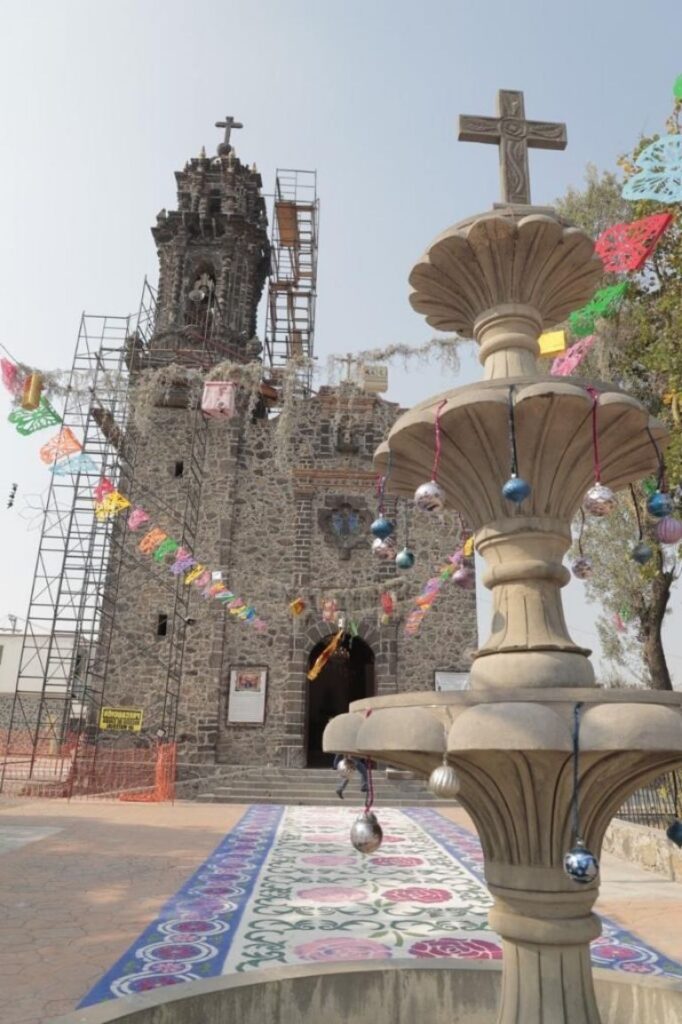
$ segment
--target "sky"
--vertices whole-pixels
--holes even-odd
[[[407,302],[409,270],[433,237],[452,223],[488,208],[500,197],[496,149],[456,142],[458,113],[492,115],[498,88],[524,90],[528,118],[567,122],[567,151],[531,151],[532,201],[548,205],[570,185],[579,186],[587,163],[610,169],[641,133],[659,131],[670,109],[672,83],[682,70],[682,11],[677,0],[653,0],[648,10],[647,45],[642,42],[644,10],[635,18],[623,2],[575,0],[569,7],[540,0],[429,0],[420,6],[406,0],[187,0],[33,0],[29,5],[0,0],[0,85],[4,150],[0,166],[0,279],[3,284],[0,341],[21,362],[50,369],[70,366],[81,313],[124,315],[136,310],[145,274],[155,284],[158,266],[149,229],[160,209],[175,207],[174,172],[205,145],[210,154],[221,137],[213,122],[231,113],[246,125],[233,139],[240,159],[257,165],[270,192],[276,167],[316,168],[321,206],[316,348],[322,368],[328,356],[396,343],[423,344],[433,333]],[[37,458],[38,440],[19,438],[8,423],[1,433],[0,506],[3,516],[3,572],[0,577],[0,625],[8,613],[25,616],[39,535],[27,522],[25,509],[46,486],[46,471]],[[448,385],[439,368],[391,368],[389,398],[409,406]],[[579,582],[565,590],[569,627],[577,643],[595,647],[595,608],[586,606]],[[674,613],[665,630],[672,672],[682,681],[682,617]],[[466,350],[454,387],[481,375],[474,353]],[[6,511],[2,500],[14,480],[20,485],[15,508]],[[479,619],[488,619],[490,596],[480,593]],[[9,405],[0,395],[0,420]]]

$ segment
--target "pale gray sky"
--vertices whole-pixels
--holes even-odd
[[[174,206],[174,172],[204,144],[212,151],[220,137],[212,122],[229,113],[246,122],[235,143],[241,159],[256,162],[271,190],[275,166],[317,168],[321,206],[317,355],[403,342],[420,343],[432,334],[406,302],[408,270],[432,237],[452,222],[489,207],[498,197],[497,155],[492,147],[456,143],[457,114],[493,114],[497,88],[524,89],[527,117],[567,121],[569,145],[565,153],[534,151],[531,157],[533,200],[545,204],[580,180],[587,161],[609,168],[640,132],[659,130],[670,108],[672,83],[681,70],[682,13],[677,0],[656,0],[638,12],[616,0],[550,4],[543,0],[429,0],[420,6],[406,0],[192,0],[33,0],[29,5],[0,0],[0,94],[4,99],[2,115],[0,274],[4,286],[0,340],[24,362],[51,368],[70,365],[81,311],[124,315],[136,308],[144,274],[156,279],[155,253],[149,229],[159,209]],[[44,490],[47,472],[37,459],[38,440],[19,438],[8,425],[2,432],[0,502],[15,479],[20,487],[16,509],[3,514],[4,565],[0,586],[0,622],[8,612],[25,614],[38,537],[18,515],[26,496]],[[445,385],[438,368],[408,372],[393,368],[389,397],[410,405]],[[594,608],[585,607],[579,582],[567,588],[568,617],[577,642],[594,644]],[[668,627],[671,666],[682,682],[682,639]],[[465,356],[458,384],[475,378],[479,371],[473,356]],[[480,611],[487,618],[487,594]]]

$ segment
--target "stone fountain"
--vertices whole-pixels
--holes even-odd
[[[360,701],[328,725],[323,742],[327,751],[353,752],[428,776],[445,759],[460,776],[460,801],[476,825],[483,848],[487,883],[494,900],[489,924],[503,939],[503,982],[498,1024],[599,1024],[588,945],[602,931],[593,909],[599,883],[579,884],[563,872],[563,856],[574,845],[573,724],[580,704],[579,810],[583,840],[598,857],[608,821],[633,791],[682,762],[682,694],[597,688],[587,650],[572,642],[564,618],[560,591],[571,576],[562,561],[571,544],[570,524],[593,481],[593,404],[596,396],[602,483],[616,490],[657,471],[656,444],[665,445],[666,432],[641,403],[611,384],[543,375],[538,371],[539,335],[590,300],[603,272],[590,238],[549,209],[529,205],[527,145],[564,148],[565,126],[524,121],[522,93],[501,92],[498,118],[462,118],[460,139],[500,143],[504,202],[443,231],[431,244],[410,275],[412,306],[435,328],[475,338],[484,372],[482,382],[443,392],[402,415],[375,456],[377,468],[385,471],[391,453],[390,493],[408,497],[429,478],[434,452],[434,427],[437,408],[442,440],[439,480],[449,508],[458,510],[474,532],[475,548],[486,564],[483,582],[493,593],[492,633],[474,657],[470,691],[450,693],[417,692]],[[533,488],[523,504],[514,505],[500,493],[510,471],[508,404],[512,385],[519,473]]]

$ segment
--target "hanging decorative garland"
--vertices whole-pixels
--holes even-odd
[[[518,476],[518,460],[515,425],[514,398],[514,384],[508,388],[508,421],[509,441],[511,464],[510,477],[502,487],[502,494],[507,500],[516,504],[522,503],[531,493],[531,485],[525,480]]]
[[[445,506],[445,494],[438,482],[438,475],[442,448],[441,437],[440,417],[443,409],[447,403],[447,399],[443,399],[439,404],[436,410],[434,426],[435,444],[434,461],[431,476],[431,480],[419,486],[415,492],[414,501],[415,506],[418,510],[429,513],[441,512]]]
[[[596,857],[587,849],[585,842],[581,835],[579,816],[579,738],[581,703],[577,703],[574,708],[573,747],[573,788],[572,801],[573,823],[573,844],[570,850],[564,855],[564,871],[572,880],[583,885],[593,883],[599,875],[599,864]]]
[[[592,434],[594,473],[595,483],[587,492],[583,500],[582,507],[585,512],[599,518],[606,516],[611,513],[616,503],[616,497],[612,490],[601,483],[601,470],[599,454],[598,420],[599,392],[594,388],[588,387],[587,392],[592,396]]]

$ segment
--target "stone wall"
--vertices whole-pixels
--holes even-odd
[[[357,601],[352,595],[357,589],[395,580],[398,573],[393,563],[379,563],[370,553],[369,524],[377,509],[371,456],[399,412],[396,406],[345,387],[298,404],[291,429],[279,430],[276,419],[252,419],[244,409],[233,421],[211,421],[208,426],[200,518],[194,554],[210,567],[226,571],[229,588],[254,605],[268,626],[263,634],[229,616],[222,606],[193,595],[191,614],[196,623],[187,627],[178,735],[187,737],[179,752],[181,761],[305,765],[306,670],[311,649],[334,628],[320,619],[319,598],[330,590],[337,592],[347,616],[357,621],[359,634],[374,651],[376,691],[380,694],[433,687],[435,669],[466,671],[476,636],[475,595],[446,584],[417,637],[405,638],[401,624],[410,601],[401,602],[400,616],[388,625],[378,624],[378,594]],[[135,549],[140,533],[126,538],[125,568],[120,578],[105,702],[145,707],[145,725],[152,730],[161,717],[170,639],[156,637],[157,614],[170,612],[174,579],[169,571]],[[170,535],[179,540],[186,479],[173,477],[176,460],[189,465],[190,417],[184,409],[155,409],[150,430],[139,450],[132,495]],[[410,575],[412,595],[459,544],[453,517],[422,517],[411,515],[411,543],[418,560]],[[227,703],[229,667],[243,665],[268,667],[266,717],[263,725],[228,724]],[[331,525],[332,516],[348,507],[361,525],[358,534],[340,538]],[[287,606],[298,592],[308,599],[305,614],[294,619]]]

